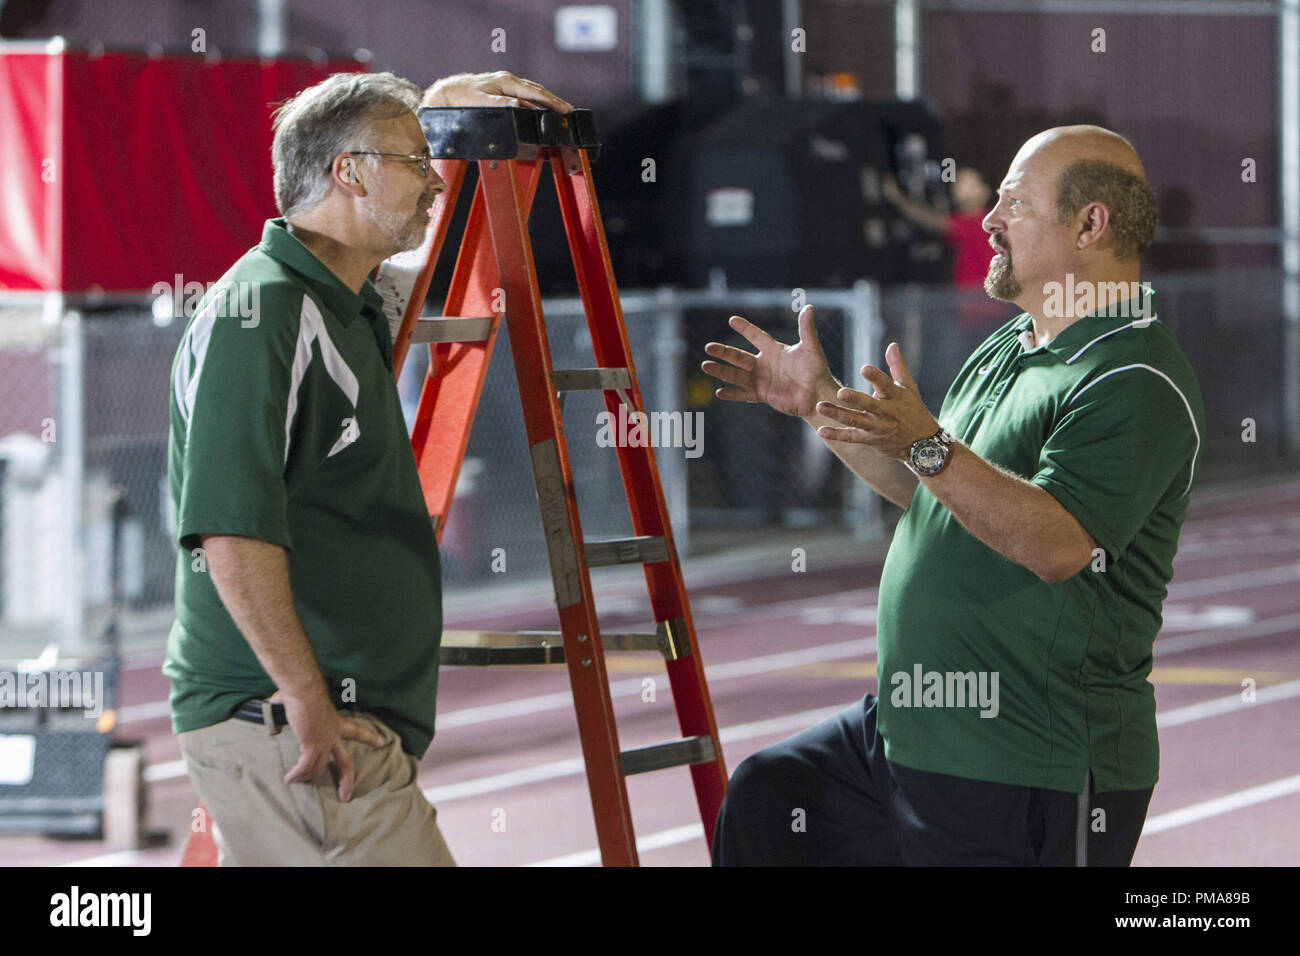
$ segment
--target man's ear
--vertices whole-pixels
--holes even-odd
[[[364,195],[364,188],[361,184],[361,179],[356,159],[352,156],[342,155],[336,158],[333,174],[338,181],[342,184],[343,188],[360,195]]]
[[[1078,229],[1077,247],[1082,250],[1100,241],[1109,223],[1109,211],[1103,203],[1093,202],[1084,207]]]

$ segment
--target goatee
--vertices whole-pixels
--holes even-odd
[[[1023,291],[1022,286],[1014,277],[1009,254],[1003,252],[1000,258],[996,256],[991,260],[988,272],[984,281],[984,289],[989,296],[998,300],[1010,302],[1015,300]]]

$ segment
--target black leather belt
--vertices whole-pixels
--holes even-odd
[[[231,717],[265,726],[263,706],[264,701],[257,699],[251,699],[242,703]],[[282,703],[271,703],[270,708],[272,721],[277,729],[287,725],[286,711]]]

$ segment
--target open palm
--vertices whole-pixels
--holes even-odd
[[[704,372],[729,384],[715,392],[717,397],[724,400],[765,403],[783,414],[805,417],[813,415],[818,400],[833,396],[839,385],[831,374],[813,323],[813,306],[804,306],[798,317],[799,341],[793,346],[783,344],[741,316],[731,316],[729,325],[758,350],[757,355],[735,347],[713,342],[706,344],[705,353],[720,361],[705,361],[700,365]]]

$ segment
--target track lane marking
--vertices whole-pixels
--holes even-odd
[[[1143,838],[1220,815],[1300,792],[1300,775],[1294,775],[1161,814],[1147,819],[1141,837]],[[638,853],[693,841],[705,839],[704,827],[699,823],[656,832],[637,839]],[[527,864],[528,867],[592,866],[601,863],[599,849],[589,849]]]

